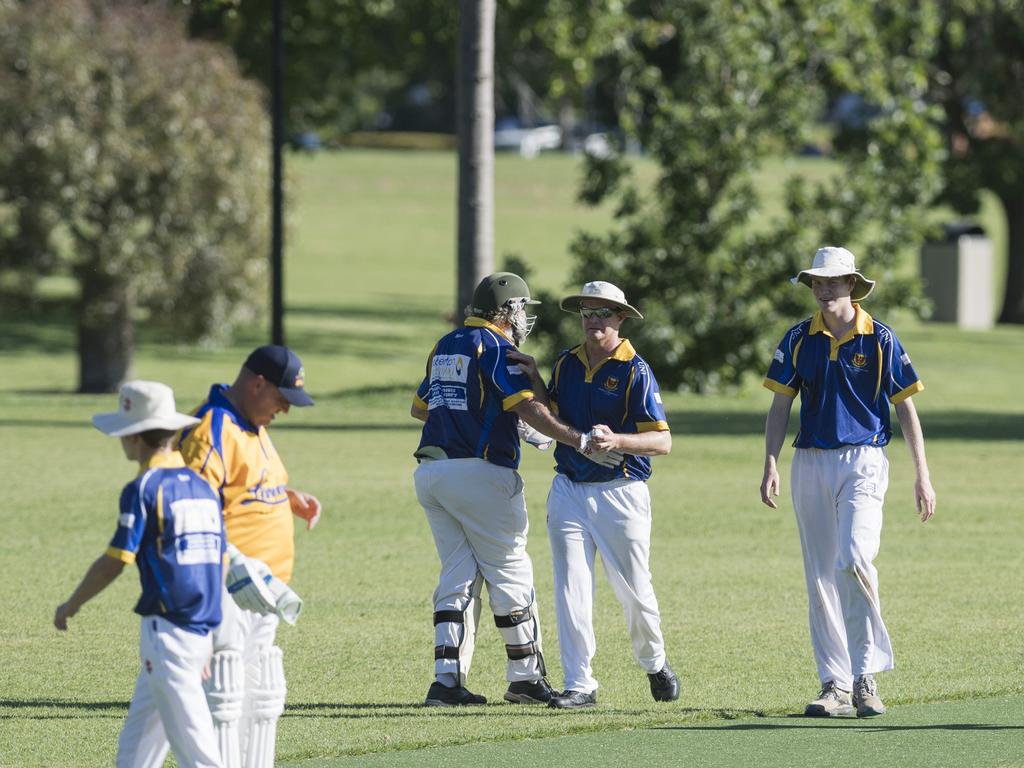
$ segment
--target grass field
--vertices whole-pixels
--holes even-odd
[[[763,415],[771,397],[754,382],[729,396],[666,395],[674,453],[655,462],[653,568],[670,658],[685,683],[681,702],[665,706],[651,702],[643,673],[632,663],[620,610],[606,584],[599,581],[597,603],[599,707],[571,714],[494,704],[473,712],[437,712],[420,707],[432,670],[431,594],[438,570],[430,534],[410,484],[418,426],[407,416],[409,398],[453,300],[454,162],[452,155],[357,152],[295,160],[286,290],[288,342],[302,354],[317,407],[285,416],[271,430],[296,486],[319,494],[326,517],[313,533],[298,531],[295,587],[307,602],[300,624],[279,632],[289,680],[288,706],[279,732],[278,759],[296,765],[481,765],[519,757],[572,764],[815,765],[857,748],[875,765],[1024,765],[1019,729],[1024,721],[1024,639],[1021,632],[1024,448],[1024,331],[1015,328],[968,334],[941,325],[902,324],[899,331],[928,387],[918,398],[939,505],[936,519],[922,527],[913,515],[910,458],[899,440],[891,448],[892,477],[879,567],[887,620],[894,637],[898,669],[879,680],[892,714],[871,723],[812,724],[786,718],[816,692],[797,535],[787,497],[776,513],[759,504]],[[136,575],[130,572],[74,618],[66,636],[52,629],[51,615],[113,533],[117,492],[134,475],[116,443],[91,428],[88,415],[113,408],[114,398],[75,395],[74,331],[60,311],[29,317],[4,315],[0,348],[0,475],[8,479],[0,563],[6,581],[0,625],[0,766],[110,765],[137,666]],[[532,163],[502,156],[497,167],[498,250],[526,256],[542,288],[564,289],[565,243],[577,227],[601,227],[605,214],[572,204],[577,169],[569,158],[543,158]],[[210,382],[230,380],[261,330],[252,328],[236,346],[220,350],[158,345],[143,336],[135,374],[173,384],[182,408],[201,401]],[[523,463],[532,527],[531,541],[552,683],[561,684],[543,506],[551,471],[549,456],[531,450]],[[484,623],[470,685],[496,702],[503,691],[504,653],[497,632]]]

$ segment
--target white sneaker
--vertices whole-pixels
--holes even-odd
[[[805,715],[812,717],[827,717],[844,716],[853,714],[853,707],[851,701],[851,693],[838,687],[834,681],[827,681],[823,686],[817,698],[809,703],[805,709]]]
[[[869,717],[876,716],[886,713],[886,708],[877,693],[877,686],[873,675],[867,674],[856,678],[854,682],[853,702],[856,707],[856,713],[858,717]]]

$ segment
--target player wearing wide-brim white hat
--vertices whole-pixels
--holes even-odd
[[[578,313],[583,300],[598,300],[616,305],[626,316],[643,320],[643,315],[627,302],[623,291],[615,285],[605,281],[594,281],[585,283],[580,293],[564,297],[560,302],[560,309],[570,313]]]
[[[122,437],[152,430],[176,431],[199,423],[199,419],[177,412],[173,392],[169,386],[158,382],[137,380],[126,382],[120,390],[118,410],[114,412],[97,414],[92,417],[92,422],[101,432],[114,437]]]
[[[802,270],[796,277],[790,278],[793,284],[802,283],[810,287],[812,277],[830,277],[853,276],[856,281],[850,297],[851,301],[856,302],[865,299],[872,291],[875,286],[875,281],[868,279],[857,270],[854,255],[846,248],[831,246],[826,246],[817,250],[810,269]]]

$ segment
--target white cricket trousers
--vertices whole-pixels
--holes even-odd
[[[535,599],[532,562],[526,550],[529,525],[522,478],[514,469],[498,466],[482,459],[424,460],[415,470],[414,479],[418,499],[425,511],[441,564],[438,586],[434,593],[435,611],[465,611],[479,573],[487,585],[489,604],[495,616],[505,616],[531,607]],[[538,656],[532,655],[522,659],[508,659],[507,680],[512,681],[538,680],[541,675]],[[458,661],[438,658],[434,667],[439,680],[449,685],[458,679]],[[458,637],[440,634],[457,631],[449,622],[438,626],[437,644],[458,644]],[[537,619],[537,640],[539,644],[539,623]]]
[[[212,719],[202,686],[202,671],[212,654],[212,635],[199,635],[183,629],[161,617],[150,615],[142,618],[140,637],[141,668],[126,720],[120,734],[116,762],[118,768],[156,768],[163,765],[169,748],[173,751],[179,765],[185,767],[218,768],[222,765]]]
[[[646,482],[635,480],[619,480],[602,483],[576,483],[557,473],[548,496],[548,531],[553,556],[555,604],[565,689],[591,693],[599,687],[590,667],[596,648],[592,614],[595,585],[595,554],[599,551],[607,578],[623,608],[636,661],[649,674],[660,672],[666,660],[658,603],[654,592],[649,564],[652,515],[649,491]]]
[[[828,450],[801,448],[795,450],[791,482],[794,507],[800,534],[808,593],[810,634],[820,681],[834,681],[840,688],[851,690],[854,677],[892,669],[894,661],[889,634],[882,620],[877,571],[872,562],[879,552],[884,498],[888,483],[888,461],[883,447],[859,446]]]

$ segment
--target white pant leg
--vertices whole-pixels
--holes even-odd
[[[119,735],[116,763],[117,768],[158,768],[164,764],[170,746],[150,689],[146,667],[140,670],[126,719]]]
[[[555,608],[565,689],[591,693],[599,687],[593,675],[591,663],[596,651],[596,643],[592,614],[595,585],[594,572],[596,546],[589,530],[589,519],[596,511],[596,505],[586,498],[579,485],[573,483],[563,475],[556,474],[547,499],[547,523],[553,563]]]
[[[872,562],[879,552],[883,515],[883,502],[888,483],[888,460],[882,447],[864,446],[837,452],[836,460],[840,462],[838,480],[838,558],[836,565],[836,579],[842,604],[853,677],[892,669],[894,662],[890,637],[882,619],[877,571]]]
[[[200,635],[187,631],[160,617],[146,615],[141,622],[140,650],[143,664],[139,688],[147,688],[150,704],[158,713],[166,738],[179,764],[184,768],[219,768],[221,762],[212,720],[202,685],[202,671],[212,652],[212,641],[210,635]],[[154,760],[157,752],[148,750]],[[161,759],[153,765],[163,765]]]
[[[664,641],[660,626],[660,614],[649,566],[650,542],[652,521],[650,494],[645,482],[633,480],[584,485],[588,496],[596,501],[597,512],[592,521],[591,531],[609,581],[623,609],[637,662],[649,675],[660,671],[666,662]]]
[[[466,556],[461,547],[461,537],[465,540],[476,566],[487,585],[489,601],[493,614],[503,616],[531,607],[534,599],[532,562],[526,551],[528,520],[522,481],[517,472],[480,459],[425,461],[416,469],[415,478],[418,498],[426,511],[433,531],[436,527],[442,538],[454,536],[458,545],[453,549],[447,540],[437,546],[442,560],[442,579],[445,575],[445,551],[452,560],[451,584],[438,584],[442,594],[458,588],[470,577],[468,563],[454,562]],[[508,661],[508,680],[534,680],[540,678],[539,659],[534,655],[524,659]]]
[[[852,690],[852,676],[842,604],[836,579],[836,565],[838,558],[838,538],[834,451],[811,449],[796,449],[791,470],[791,489],[802,549],[808,598],[808,610],[811,640],[819,677],[822,683],[832,681],[845,690]]]

